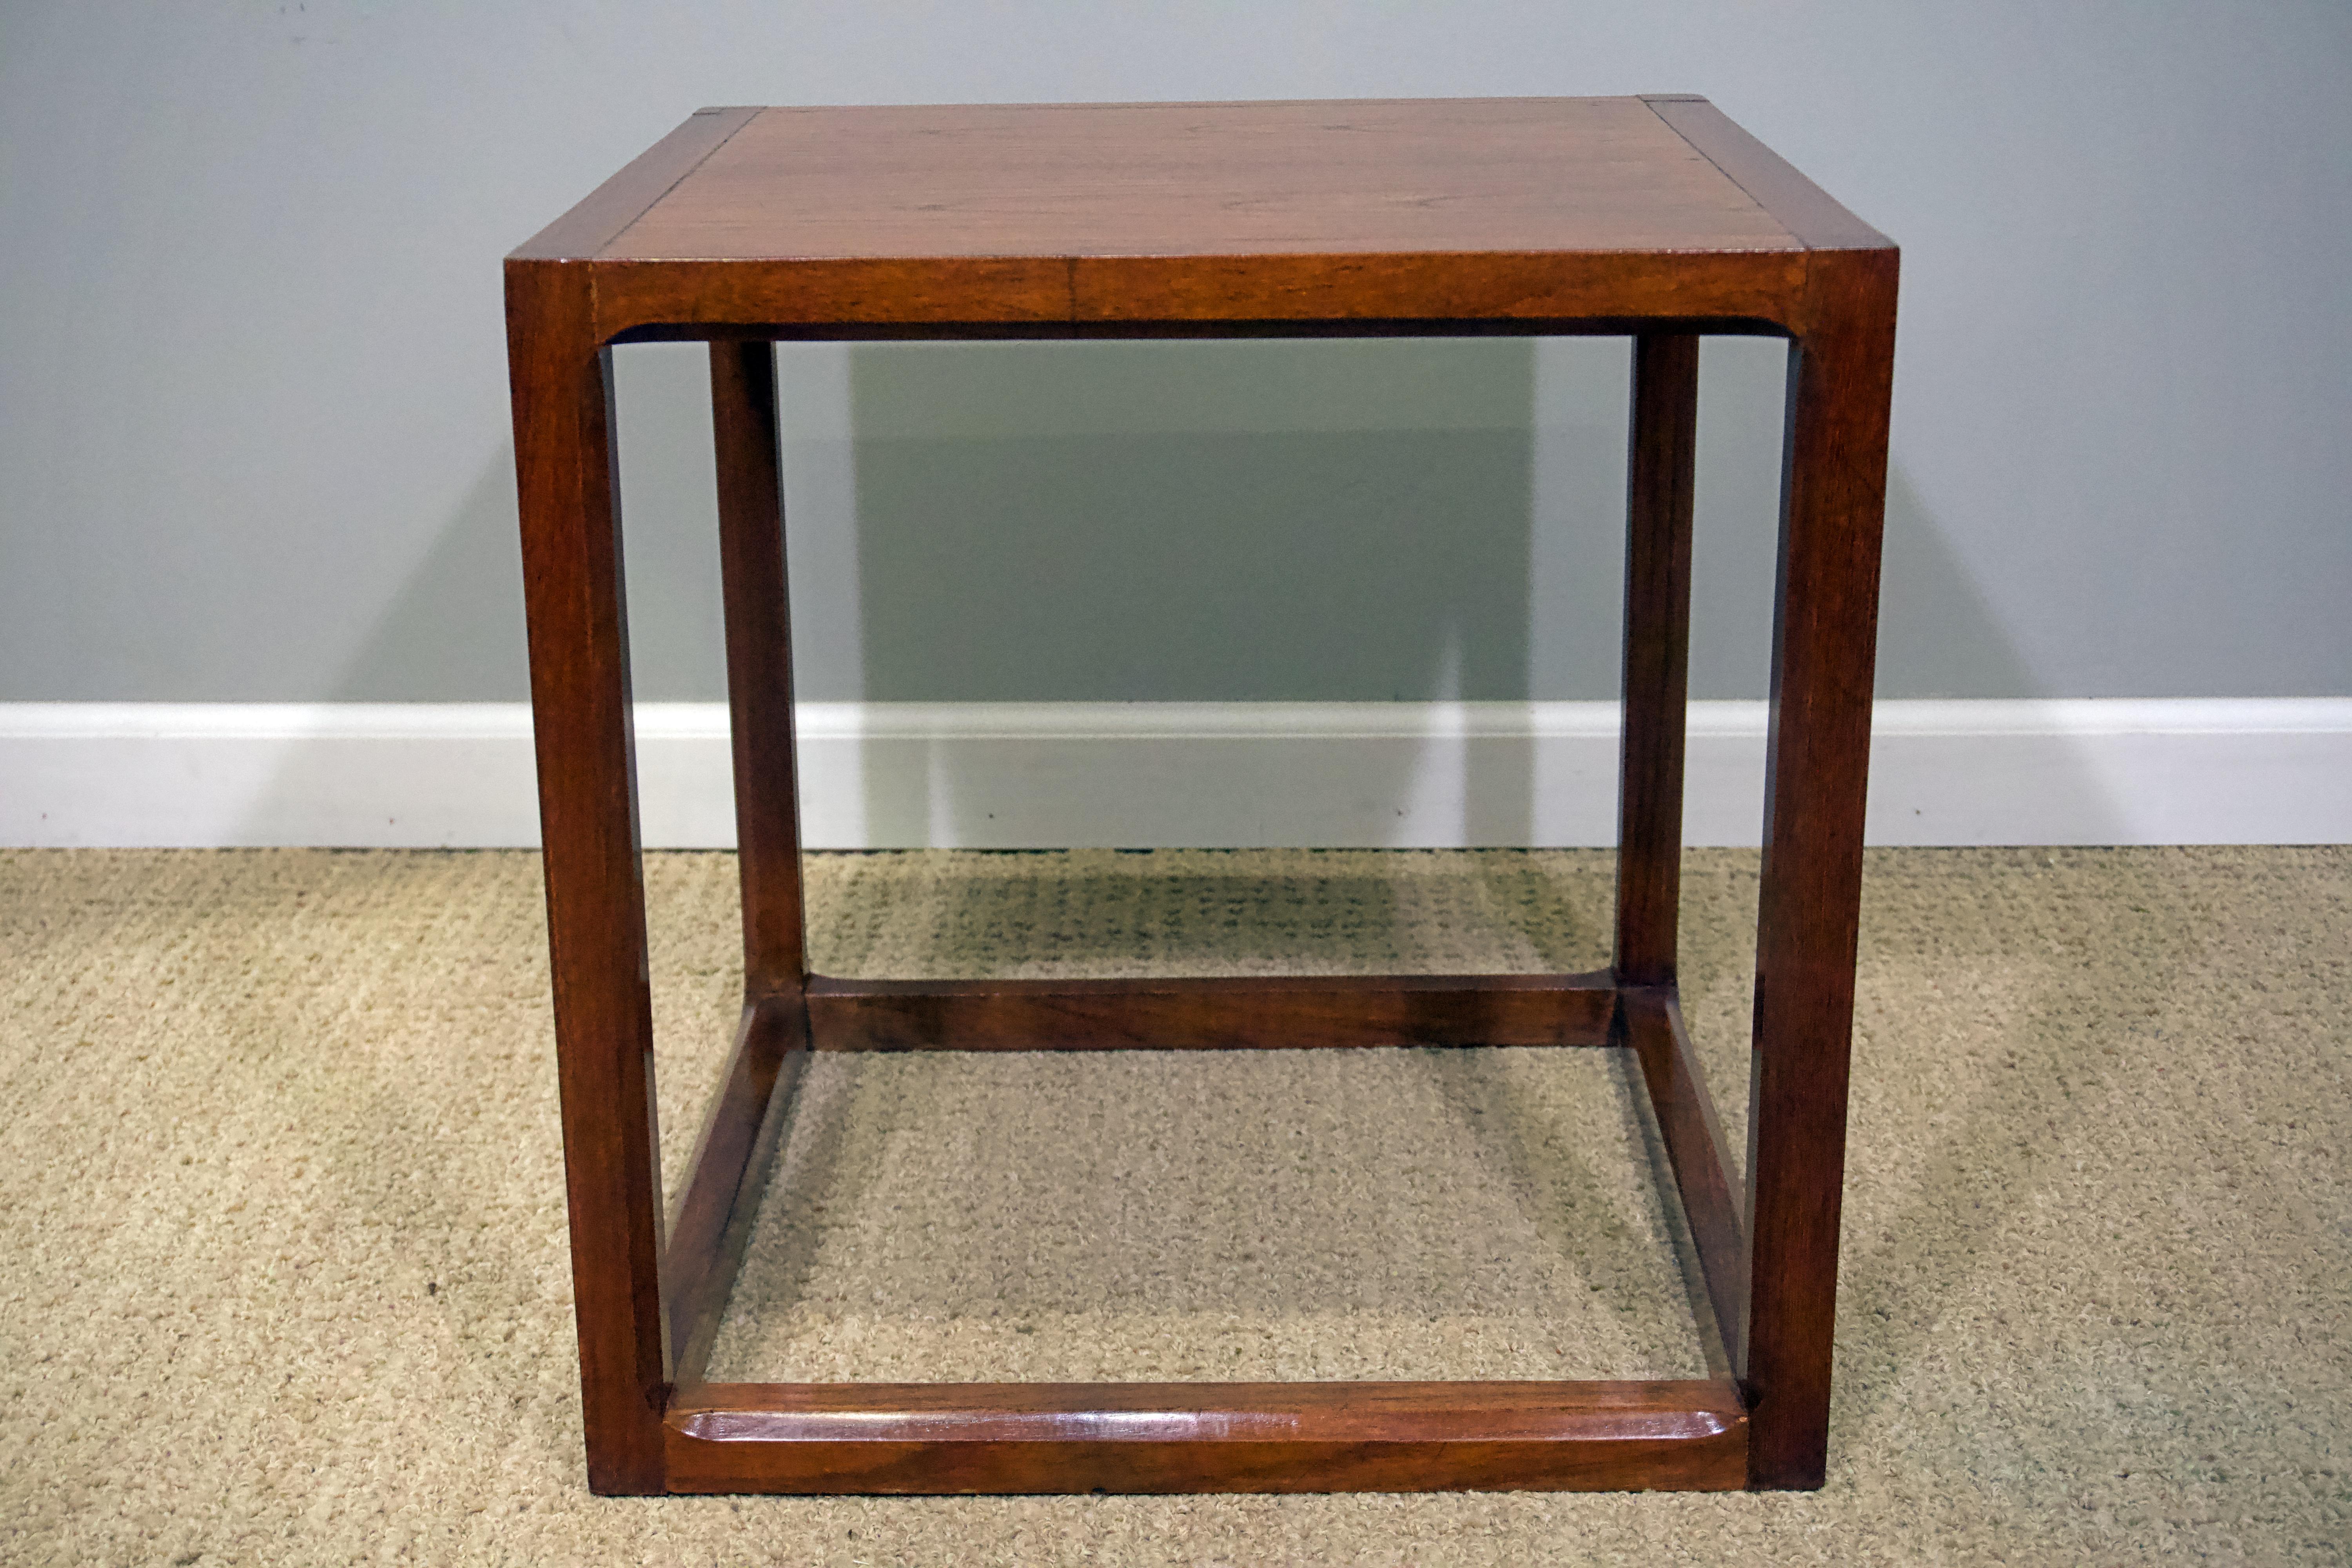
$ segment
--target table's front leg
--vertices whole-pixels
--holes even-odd
[[[1891,248],[1813,255],[1810,326],[1792,349],[1777,594],[1751,1066],[1748,1173],[1751,1291],[1744,1339],[1734,1357],[1753,1399],[1750,1484],[1776,1489],[1819,1487],[1825,1469],[1895,315],[1895,253]]]
[[[585,268],[557,262],[510,262],[508,274],[509,357],[552,983],[589,1481],[599,1494],[659,1492],[664,1487],[661,1416],[669,1378],[659,1275],[662,1243],[646,925],[640,861],[616,476],[613,455],[610,360],[590,328]]]

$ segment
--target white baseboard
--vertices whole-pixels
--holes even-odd
[[[1323,845],[1327,846],[1603,845],[1614,842],[1615,705],[1613,703],[803,704],[800,717],[803,821],[810,847]],[[521,705],[0,704],[0,844],[21,846],[529,847],[538,839],[529,710]],[[1882,702],[1877,708],[1868,836],[1883,845],[2352,843],[2352,699]],[[730,847],[733,838],[726,710],[718,704],[644,704],[637,715],[644,841],[650,847]],[[1696,845],[1755,844],[1760,827],[1764,704],[1693,704],[1686,783],[1686,840]]]

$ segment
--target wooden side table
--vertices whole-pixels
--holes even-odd
[[[507,259],[508,322],[588,1472],[596,1491],[972,1492],[1815,1487],[1823,1479],[1897,255],[1892,246],[1699,98],[845,109],[703,110]],[[809,973],[804,957],[772,340],[1614,333],[1635,338],[1615,963],[1588,974],[1037,982],[849,981]],[[883,1385],[710,1384],[703,1371],[801,1067],[811,1049],[1229,1048],[1398,1045],[1621,1045],[1637,1052],[1736,1377],[1671,1382]],[[747,980],[742,1022],[675,1216],[661,1212],[608,348],[656,338],[710,341]],[[1676,1005],[1676,917],[1697,348],[1701,332],[1777,334],[1791,342],[1746,1187],[1740,1191]]]

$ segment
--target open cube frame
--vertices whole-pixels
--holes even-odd
[[[1896,273],[1895,248],[1700,98],[701,111],[507,259],[507,313],[588,1479],[598,1493],[1811,1489],[1824,1479]],[[1409,335],[1629,334],[1633,340],[1620,837],[1613,964],[1587,974],[1038,981],[844,980],[809,973],[804,948],[773,342],[789,339]],[[1636,1054],[1722,1337],[1727,1377],[1679,1381],[1088,1384],[721,1384],[703,1374],[757,1206],[811,1050],[1335,1047],[1391,1046],[1613,1046]],[[616,342],[709,342],[746,970],[741,1021],[673,1215],[662,1213],[609,353]],[[1734,1170],[1677,1005],[1675,956],[1698,345],[1702,333],[1776,334],[1790,344],[1745,1182]]]

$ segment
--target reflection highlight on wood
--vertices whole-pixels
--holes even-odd
[[[666,1421],[673,1489],[930,1493],[1103,1490],[1124,1491],[1734,1489],[1745,1484],[1747,1419],[1736,1385],[1718,1379],[1653,1382],[1078,1384],[716,1384],[681,1391]]]

